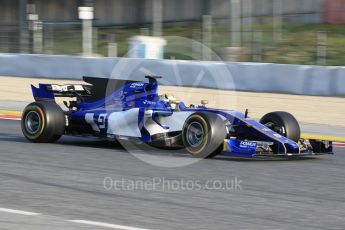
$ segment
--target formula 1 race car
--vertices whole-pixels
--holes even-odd
[[[157,79],[162,77],[146,76],[149,82],[130,81],[88,77],[83,78],[87,84],[81,85],[69,85],[39,84],[38,88],[31,86],[35,102],[31,103],[24,109],[22,117],[22,132],[27,139],[33,142],[53,142],[58,140],[62,135],[103,137],[111,140],[134,139],[151,146],[171,149],[183,148],[194,157],[206,158],[213,157],[222,152],[228,155],[248,157],[261,156],[276,156],[291,157],[324,154],[332,154],[332,142],[319,140],[308,140],[300,138],[300,128],[298,122],[289,112],[271,112],[262,117],[260,122],[248,117],[248,109],[244,114],[239,111],[215,109],[206,107],[206,101],[202,101],[202,105],[196,106],[187,106],[170,95],[159,95]],[[59,106],[55,101],[56,97],[73,98],[63,102],[65,106]],[[65,112],[62,107],[68,108]]]

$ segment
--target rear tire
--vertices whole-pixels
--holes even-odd
[[[64,133],[65,129],[65,116],[63,111],[56,103],[50,102],[35,102],[30,104],[24,109],[21,121],[21,126],[23,134],[29,141],[37,143],[48,143],[57,141]]]
[[[296,142],[300,140],[301,133],[299,124],[295,117],[291,114],[287,112],[277,111],[279,112],[272,112],[267,114],[261,118],[260,123],[266,126],[281,135],[287,138]]]
[[[217,114],[211,113],[195,113],[190,116],[186,121],[183,128],[182,133],[182,138],[185,148],[189,153],[195,157],[202,158],[211,158],[215,156],[221,152],[223,148],[223,144],[227,134],[226,129],[225,122]]]

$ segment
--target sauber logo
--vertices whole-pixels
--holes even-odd
[[[241,149],[242,148],[255,147],[256,147],[257,144],[255,142],[241,141],[240,144]]]

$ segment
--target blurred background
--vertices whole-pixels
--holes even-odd
[[[160,43],[161,55],[155,55],[159,58],[212,60],[216,58],[198,46],[190,45],[188,53],[192,55],[182,55],[175,51],[174,43],[165,43],[164,36],[179,36],[186,37],[206,45],[225,61],[267,62],[274,63],[332,65],[345,66],[345,0],[83,0],[0,0],[0,52],[7,53],[31,53],[121,57],[127,54],[132,43]],[[146,36],[164,37],[156,40],[150,39]],[[135,53],[128,56],[135,57]]]

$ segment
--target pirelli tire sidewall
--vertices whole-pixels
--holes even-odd
[[[182,134],[182,140],[185,147],[186,151],[195,157],[202,158],[211,158],[215,156],[221,152],[223,148],[224,140],[226,137],[226,129],[225,122],[218,114],[209,112],[198,112],[189,116],[185,122],[183,127]],[[194,122],[201,124],[204,130],[204,138],[201,144],[195,147],[191,146],[190,145],[187,139],[187,130],[189,126],[189,125]]]
[[[26,107],[23,112],[21,122],[21,127],[23,134],[29,141],[38,143],[42,143],[53,142],[57,140],[64,134],[65,130],[66,121],[65,120],[65,115],[62,109],[54,102],[33,102]],[[27,117],[30,112],[33,112],[34,114],[39,116],[40,122],[37,132],[30,133],[26,124],[28,120]]]

